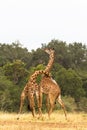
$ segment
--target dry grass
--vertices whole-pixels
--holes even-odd
[[[53,112],[51,116],[51,119],[48,119],[48,115],[46,114],[44,114],[42,119],[33,118],[31,114],[32,113],[28,113],[22,114],[21,113],[20,118],[21,119],[17,120],[18,115],[14,113],[8,114],[10,113],[5,113],[1,112],[0,115],[0,130],[87,130],[87,114],[83,113],[75,113],[71,114],[73,113],[68,113],[68,120],[65,119],[64,114],[60,111],[58,112]]]

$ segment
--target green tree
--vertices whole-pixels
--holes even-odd
[[[14,63],[9,63],[5,65],[4,65],[3,69],[4,67],[5,74],[7,77],[9,79],[15,83],[16,84],[18,84],[20,81],[21,80],[28,75],[28,71],[25,69],[25,65],[22,61],[18,60],[14,61],[12,62]]]
[[[18,40],[17,42],[15,42],[11,44],[0,44],[0,66],[2,66],[9,62],[11,62],[11,63],[15,60],[20,60],[24,62],[25,64],[26,62],[26,67],[30,68],[28,67],[31,65],[32,59],[32,53],[31,52],[27,52],[29,51],[25,48],[22,48],[22,46]]]
[[[67,69],[63,68],[61,69],[57,72],[56,73],[56,80],[59,84],[61,88],[63,96],[64,95],[69,95],[74,98],[77,103],[79,101],[81,97],[85,95],[85,92],[83,88],[82,87],[83,84],[81,78],[77,75],[75,71],[71,69],[65,70]]]
[[[36,51],[32,51],[32,66],[38,66],[36,65],[41,64],[46,65],[48,61],[49,56],[48,58],[48,56],[43,49],[42,47],[42,49],[38,48]]]
[[[87,97],[87,78],[84,82],[83,80],[83,88],[86,94],[86,99]]]
[[[82,97],[78,103],[78,109],[79,111],[83,111],[87,112],[87,98],[83,97]]]
[[[18,111],[19,107],[19,102],[20,102],[19,98],[21,89],[17,86],[13,84],[14,83],[7,79],[7,78],[4,74],[3,68],[0,67],[0,110],[3,111],[11,111],[9,112],[14,111]]]
[[[87,50],[85,45],[82,45],[82,43],[76,43],[76,42],[72,44],[69,44],[69,53],[71,54],[71,58],[72,62],[76,67],[80,67],[83,63],[83,62],[87,62],[86,53]]]

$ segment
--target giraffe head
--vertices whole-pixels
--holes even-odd
[[[53,54],[54,54],[54,48],[50,49],[46,48],[47,49],[44,49],[46,53],[50,55]]]

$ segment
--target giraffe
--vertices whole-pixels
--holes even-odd
[[[49,73],[52,67],[54,60],[54,51],[55,53],[54,49],[44,49],[47,54],[48,52],[49,56],[49,61],[45,69],[46,70],[42,70],[36,71],[31,75],[29,80],[27,84],[25,86],[21,94],[21,98],[20,107],[19,113],[21,113],[22,108],[24,101],[25,97],[29,97],[28,98],[30,102],[30,106],[32,111],[32,115],[35,116],[35,110],[34,105],[35,107],[34,100],[34,93],[36,95],[37,101],[39,112],[40,115],[41,113],[41,108],[40,104],[41,106],[40,100],[41,98],[39,92],[39,87],[37,83],[36,84],[36,79],[39,74],[42,74],[49,75]]]
[[[59,86],[56,81],[47,75],[46,77],[46,75],[42,77],[40,84],[40,105],[42,108],[42,93],[46,94],[47,96],[47,109],[48,107],[48,100],[50,103],[50,108],[48,112],[49,119],[50,117],[50,116],[54,107],[54,105],[56,101],[57,100],[59,104],[60,104],[63,109],[65,116],[66,120],[67,118],[67,114],[66,113],[65,106],[61,98],[61,91]]]

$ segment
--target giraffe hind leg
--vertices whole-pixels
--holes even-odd
[[[67,118],[67,114],[66,113],[65,106],[61,98],[61,95],[59,95],[57,99],[58,103],[60,104],[63,109],[65,116],[66,120]]]
[[[50,117],[50,116],[53,110],[55,101],[55,97],[51,94],[49,94],[49,96],[50,108],[48,114],[49,119]]]
[[[38,90],[36,93],[37,106],[38,106],[39,117],[38,118],[42,117],[42,109],[41,111],[42,105],[42,99],[41,101],[42,97],[42,94],[41,96],[42,92],[41,95],[40,93]]]
[[[28,98],[30,103],[30,107],[33,117],[35,117],[35,107],[34,96],[32,92],[29,96],[28,94]]]
[[[46,95],[46,105],[48,113],[49,111],[49,106],[50,108],[49,103],[49,97],[50,96]]]

